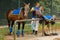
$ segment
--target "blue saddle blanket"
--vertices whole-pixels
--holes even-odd
[[[50,20],[54,17],[50,15],[46,15],[43,17],[47,20]]]
[[[19,15],[21,10],[20,8],[13,10],[12,14],[15,15]]]

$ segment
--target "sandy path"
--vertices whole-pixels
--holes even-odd
[[[29,34],[25,34],[25,35],[26,36],[22,37],[17,38],[19,37],[15,38],[18,40],[60,40],[60,29],[58,30],[57,31],[58,35],[54,36],[40,36],[43,35],[39,33],[37,36]],[[14,40],[14,37],[12,36],[8,36],[10,35],[6,36],[3,38],[6,40]],[[6,26],[2,27],[1,25],[0,28],[4,28],[8,26]],[[58,28],[57,27],[57,29],[58,29]]]
[[[25,36],[23,37],[19,36],[21,37],[16,37],[17,40],[60,40],[60,33],[57,34],[59,35],[51,36],[42,36],[40,33],[36,36],[37,35],[25,34]],[[6,35],[5,40],[14,40],[13,36],[7,36]]]

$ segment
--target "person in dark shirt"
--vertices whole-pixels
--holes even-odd
[[[39,11],[40,5],[37,1],[36,4],[34,7],[32,7],[30,11],[32,12],[32,19],[35,19],[39,17],[37,16],[41,14],[37,13]],[[34,33],[37,34],[38,29],[39,25],[39,21],[32,21],[31,24],[33,33],[32,31],[33,35]]]

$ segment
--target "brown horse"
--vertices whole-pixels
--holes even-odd
[[[27,15],[28,15],[29,9],[30,4],[28,3],[29,4],[24,4],[24,5],[21,9],[19,14],[17,15],[13,15],[12,13],[14,9],[9,10],[7,14],[8,25],[9,27],[10,35],[12,32],[12,28],[15,20],[21,20],[26,19]],[[20,23],[22,23],[22,36],[24,36],[24,28],[25,22],[18,22],[18,29],[17,34],[19,37],[20,33]]]

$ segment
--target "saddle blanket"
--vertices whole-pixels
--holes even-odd
[[[46,20],[50,20],[53,19],[53,16],[49,15],[45,15],[44,17]]]
[[[19,15],[21,11],[21,9],[19,7],[18,9],[14,9],[12,13],[14,15]]]

